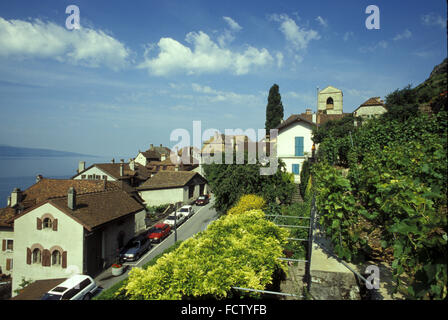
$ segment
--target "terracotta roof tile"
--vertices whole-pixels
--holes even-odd
[[[144,209],[144,207],[124,191],[120,190],[113,190],[111,191],[99,192],[87,194],[76,195],[76,206],[74,210],[68,208],[67,197],[56,198],[48,201],[59,208],[79,222],[89,230],[132,213],[135,213]]]
[[[160,171],[137,188],[137,190],[146,190],[157,189],[170,188],[181,187],[187,185],[190,180],[197,176],[206,181],[199,173],[192,171]]]

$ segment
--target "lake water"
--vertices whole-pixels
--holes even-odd
[[[112,158],[83,158],[69,157],[22,157],[18,158],[6,157],[0,157],[0,208],[7,206],[7,198],[16,187],[24,190],[36,182],[36,176],[39,174],[46,178],[54,178],[65,179],[70,178],[75,175],[78,167],[79,161],[86,161],[86,168],[94,163],[103,163],[110,162]],[[119,157],[115,160],[126,159],[130,157]]]

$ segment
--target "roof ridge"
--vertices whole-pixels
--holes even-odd
[[[100,190],[95,191],[80,193],[76,192],[76,196],[82,196],[95,194],[104,193],[108,193],[120,191],[124,192],[124,190],[117,188],[118,189]],[[64,195],[62,196],[55,196],[47,198],[47,200],[51,200],[58,199],[67,198],[68,196],[69,195]]]

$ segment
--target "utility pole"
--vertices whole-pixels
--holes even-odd
[[[175,216],[174,226],[175,232],[175,236],[174,239],[176,244],[177,240],[177,217],[178,203],[176,203],[175,208],[175,213],[174,218]]]

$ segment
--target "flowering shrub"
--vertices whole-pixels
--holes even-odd
[[[231,298],[232,286],[247,287],[257,289],[263,289],[271,282],[274,271],[279,268],[286,268],[283,261],[276,259],[282,256],[282,250],[289,232],[264,219],[266,215],[260,210],[253,210],[241,214],[229,215],[224,216],[210,224],[206,230],[185,241],[175,250],[161,257],[155,265],[149,267],[145,270],[140,268],[133,268],[129,275],[129,280],[125,288],[127,296],[132,300],[145,299],[216,298],[214,299]]]
[[[261,197],[253,194],[248,194],[250,195],[243,195],[239,200],[235,206],[230,209],[227,213],[228,214],[230,215],[235,214],[240,214],[251,210],[262,209],[264,208],[266,204],[265,200]]]

